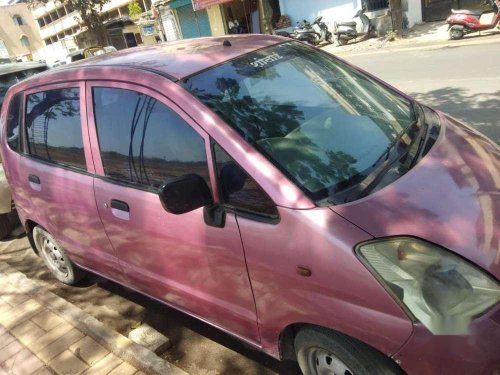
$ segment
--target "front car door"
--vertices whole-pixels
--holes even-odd
[[[211,154],[209,150],[209,136],[177,107],[162,95],[142,86],[104,81],[88,82],[87,94],[92,147],[100,155],[93,155],[98,176],[95,181],[95,195],[100,215],[106,231],[118,255],[129,286],[210,322],[253,343],[259,342],[254,301],[245,262],[240,235],[234,213],[227,215],[224,228],[216,228],[205,224],[202,209],[179,215],[170,214],[163,209],[158,196],[158,188],[168,179],[192,173],[202,176],[211,188],[215,189]]]

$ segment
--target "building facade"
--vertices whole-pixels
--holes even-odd
[[[40,37],[36,23],[30,11],[25,3],[0,6],[0,58],[7,59],[27,61],[32,60],[37,60],[42,58],[37,51],[43,47],[43,43]]]
[[[97,41],[90,37],[82,25],[82,21],[78,11],[59,1],[51,1],[46,4],[38,6],[31,11],[36,21],[43,44],[41,54],[46,57],[47,62],[64,61],[67,55],[79,49],[96,45]],[[131,0],[111,0],[103,6],[104,19],[111,45],[119,49],[137,46],[143,44],[156,44],[158,31],[154,21],[149,21],[147,16],[143,19],[130,20],[128,6]],[[136,0],[144,15],[151,12],[151,0]]]

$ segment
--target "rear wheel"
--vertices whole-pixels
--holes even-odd
[[[38,226],[33,229],[33,239],[38,251],[44,262],[54,276],[60,281],[69,285],[73,285],[80,281],[86,274],[86,272],[75,265],[67,256],[62,246],[54,239],[52,235],[39,226]]]
[[[449,31],[449,33],[450,39],[454,40],[458,40],[463,38],[464,34],[464,29],[452,28]]]
[[[382,354],[363,343],[348,336],[342,334],[318,327],[309,327],[301,330],[296,336],[294,343],[296,355],[300,368],[304,375],[388,375],[403,374],[402,370],[390,359]]]
[[[348,43],[348,39],[347,38],[339,37],[338,36],[337,41],[338,45],[342,46],[347,44]]]

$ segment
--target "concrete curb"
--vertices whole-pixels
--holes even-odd
[[[73,305],[62,298],[47,290],[32,280],[22,273],[16,270],[4,262],[0,262],[0,277],[4,277],[21,292],[29,295],[45,307],[58,315],[86,335],[90,336],[100,344],[120,358],[134,366],[138,369],[148,374],[163,375],[187,375],[189,374],[174,365],[162,359],[148,349],[135,343],[126,337],[107,327],[102,323],[79,308]]]
[[[435,50],[447,48],[454,48],[472,45],[495,44],[500,44],[500,34],[497,38],[487,37],[483,40],[450,41],[426,43],[422,45],[416,44],[413,46],[398,46],[382,48],[370,49],[363,51],[345,51],[337,50],[334,48],[324,49],[329,53],[340,56],[359,56],[363,55],[384,53],[401,52],[424,50]]]

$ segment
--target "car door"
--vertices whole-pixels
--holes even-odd
[[[93,181],[94,168],[89,147],[89,140],[86,120],[85,83],[72,82],[34,88],[25,92],[23,146],[17,173],[15,191],[21,202],[28,199],[31,204],[22,205],[30,211],[25,213],[25,217],[44,227],[59,241],[75,262],[97,272],[116,279],[120,278],[121,272],[117,258],[100,220],[94,196]]]
[[[91,140],[94,144],[96,171],[100,177],[95,179],[95,195],[102,222],[119,258],[129,286],[210,322],[230,332],[255,342],[259,340],[254,302],[244,257],[240,235],[234,214],[227,215],[224,228],[218,228],[205,224],[202,208],[182,215],[175,215],[164,211],[159,199],[158,188],[168,179],[191,173],[201,175],[213,191],[215,183],[211,177],[213,171],[208,135],[184,113],[164,96],[150,89],[137,85],[104,81],[88,83],[89,116],[94,123],[91,127]]]

